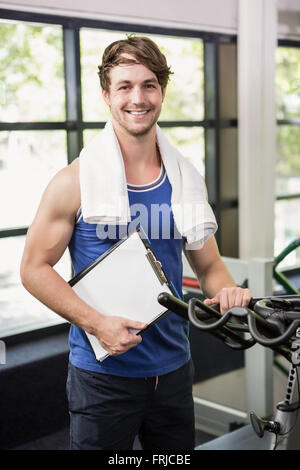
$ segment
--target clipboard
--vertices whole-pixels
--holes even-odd
[[[150,326],[167,314],[169,310],[158,302],[158,295],[164,292],[178,296],[175,288],[168,278],[161,264],[158,260],[147,237],[140,226],[127,237],[119,241],[69,281],[69,284],[79,297],[102,314],[110,316],[115,315],[147,323]],[[109,356],[108,352],[103,348],[95,336],[85,332],[93,350],[97,360],[101,362]],[[132,330],[137,335],[140,331]]]

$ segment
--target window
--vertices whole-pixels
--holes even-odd
[[[154,39],[165,54],[173,72],[159,123],[168,138],[200,171],[207,181],[210,201],[219,220],[223,212],[230,209],[231,223],[237,219],[237,197],[235,175],[231,189],[219,189],[224,178],[218,176],[221,158],[236,159],[236,37],[190,31],[120,24],[42,14],[0,10],[0,191],[1,209],[0,232],[0,274],[1,308],[0,331],[1,336],[39,328],[64,321],[25,291],[19,280],[19,267],[27,229],[33,218],[45,187],[54,174],[78,156],[83,145],[103,128],[109,115],[108,110],[102,99],[97,71],[104,48],[114,40],[124,38],[127,33],[144,34]],[[62,259],[55,267],[67,281],[71,276],[70,260],[67,250]],[[223,255],[230,255],[224,242]],[[229,60],[231,64],[229,73],[225,65]],[[236,250],[236,242],[228,250]],[[218,242],[223,243],[225,232]],[[223,165],[226,174],[226,161]]]
[[[277,150],[276,173],[276,192],[275,215],[275,255],[279,254],[289,243],[295,239],[300,238],[300,227],[297,219],[297,215],[300,211],[300,118],[300,45],[295,43],[291,44],[281,41],[277,49],[276,58],[277,67],[276,78],[277,120]],[[293,252],[281,263],[280,267],[294,266],[300,263],[300,250],[298,249]]]
[[[45,308],[21,287],[19,276],[19,266],[25,240],[26,229],[33,219],[42,193],[52,176],[67,163],[66,132],[57,125],[65,119],[65,92],[63,58],[63,31],[61,26],[49,24],[46,25],[3,19],[0,22],[0,81],[1,85],[0,130],[0,198],[1,202],[0,241],[1,264],[0,273],[1,309],[0,330],[2,335],[10,334],[36,327],[49,325],[61,321],[56,315]],[[67,278],[70,271],[69,261],[65,256],[56,269]]]

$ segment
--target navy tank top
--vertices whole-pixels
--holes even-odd
[[[171,195],[172,189],[163,166],[159,176],[152,184],[140,186],[128,185],[128,192],[131,215],[131,222],[125,226],[113,226],[85,223],[79,210],[78,218],[69,245],[69,250],[76,275],[98,257],[137,226],[141,225],[149,240],[154,251],[178,293],[182,298],[182,254],[183,240],[176,229],[171,208]],[[188,321],[171,312],[142,333],[142,342],[123,354],[109,357],[100,363],[95,357],[84,331],[75,325],[71,325],[69,338],[70,346],[70,361],[73,365],[87,370],[127,377],[152,377],[168,373],[175,370],[185,364],[190,358],[189,334]],[[116,285],[116,296],[118,294]]]

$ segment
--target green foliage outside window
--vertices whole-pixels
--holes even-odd
[[[62,27],[49,25],[45,26],[31,25],[26,23],[9,21],[1,21],[0,26],[0,120],[4,122],[31,121],[61,121],[65,119],[65,100]]]

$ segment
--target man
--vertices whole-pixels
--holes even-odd
[[[71,351],[67,387],[69,401],[71,449],[114,449],[123,450],[132,448],[134,438],[138,434],[144,449],[163,450],[194,449],[194,412],[192,395],[193,373],[188,340],[188,322],[172,312],[139,335],[131,334],[130,329],[144,330],[147,325],[119,317],[117,312],[110,318],[83,302],[53,268],[68,246],[75,271],[79,272],[116,242],[120,237],[122,223],[115,223],[115,237],[98,235],[106,232],[104,212],[123,181],[133,220],[136,213],[132,210],[137,204],[147,209],[148,236],[169,277],[179,292],[181,291],[182,270],[181,257],[183,249],[200,282],[209,304],[220,303],[221,313],[234,305],[248,305],[251,295],[250,290],[237,288],[221,259],[213,236],[214,228],[198,246],[178,234],[177,225],[178,219],[172,199],[177,190],[169,157],[165,155],[156,124],[160,114],[170,72],[165,59],[155,44],[147,38],[130,37],[107,46],[99,72],[103,97],[111,112],[111,123],[82,155],[53,178],[43,194],[39,208],[28,233],[21,268],[21,275],[24,286],[38,299],[71,323],[70,338]],[[154,204],[164,204],[173,209],[169,211],[170,235],[164,238],[159,221],[157,231],[160,235],[151,239],[151,209]],[[111,356],[99,364],[94,357],[84,331],[95,335]],[[102,199],[108,198],[96,218],[101,223],[91,223],[94,219],[89,220],[88,204],[99,198],[100,208]],[[178,160],[183,172],[192,168],[182,158]],[[114,183],[117,170],[120,175],[120,185]],[[90,165],[99,165],[99,171],[93,171]],[[110,151],[115,141],[117,150]],[[118,151],[121,161],[116,160]],[[92,185],[92,198],[89,193]]]

